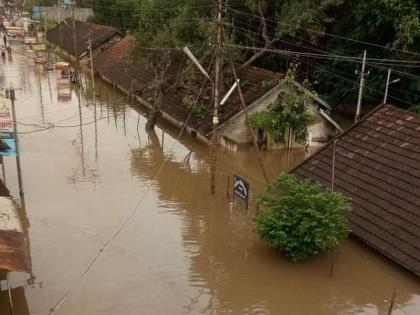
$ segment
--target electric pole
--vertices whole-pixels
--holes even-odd
[[[93,100],[95,108],[95,116],[96,114],[96,98],[95,85],[94,68],[93,61],[92,44],[91,36],[89,34],[89,48],[90,60],[91,74],[92,84],[93,96]],[[96,121],[96,116],[95,119]]]
[[[219,122],[219,116],[218,114],[220,101],[221,83],[221,54],[223,38],[223,26],[222,22],[223,4],[223,0],[217,0],[218,4],[217,3],[218,9],[216,27],[216,33],[215,56],[215,69],[214,92],[214,98],[213,121],[212,146],[212,153],[211,176],[211,194],[215,194],[216,182],[217,158],[217,153],[218,139],[217,130]]]
[[[19,143],[18,132],[17,121],[16,117],[15,102],[16,98],[15,97],[15,91],[13,87],[11,86],[9,90],[9,96],[11,103],[11,107],[13,123],[13,132],[15,141],[16,149],[16,159],[18,178],[19,191],[21,203],[22,207],[25,208],[24,194],[22,176],[20,157]]]
[[[92,47],[92,43],[91,36],[89,36],[89,43],[90,63],[91,71],[92,89],[93,97],[94,111],[95,131],[95,158],[97,159],[98,154],[97,147],[97,115],[96,96],[96,89],[95,84],[94,69],[93,58]]]
[[[59,25],[61,23],[60,4],[60,0],[57,0],[57,19]]]
[[[79,55],[77,47],[77,37],[76,30],[75,15],[75,11],[76,1],[74,1],[72,5],[72,16],[73,36],[73,43],[74,55],[76,63],[75,75],[76,79],[76,85],[78,88],[79,84],[79,65],[80,67],[79,59]]]
[[[356,124],[358,122],[360,118],[362,102],[363,92],[365,80],[366,59],[366,50],[364,50],[364,54],[362,68],[361,76],[360,81],[359,92],[357,106],[355,120]]]

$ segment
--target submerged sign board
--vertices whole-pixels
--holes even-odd
[[[9,106],[4,102],[1,102],[0,100],[0,132],[12,132],[13,130],[13,126],[11,114],[11,110]]]
[[[249,183],[240,177],[236,175],[234,175],[234,195],[247,202],[248,204],[249,194],[249,187],[250,187]]]
[[[32,47],[34,51],[42,51],[46,50],[46,45],[41,43],[37,43],[39,44],[33,44]]]
[[[17,156],[16,147],[16,142],[11,133],[0,133],[0,156],[7,156],[12,157]]]

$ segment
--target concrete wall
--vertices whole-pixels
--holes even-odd
[[[232,150],[237,150],[238,147],[247,145],[253,141],[252,136],[250,132],[247,124],[245,112],[241,111],[219,127],[219,138],[221,144],[227,147]],[[272,103],[276,100],[282,88],[278,85],[269,91],[259,99],[253,103],[248,107],[248,114],[251,115],[256,112],[264,110]]]

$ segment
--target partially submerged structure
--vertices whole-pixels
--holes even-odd
[[[125,93],[131,95],[148,108],[152,107],[151,101],[143,94],[154,75],[140,62],[133,60],[132,48],[134,44],[134,38],[130,36],[126,37],[94,59],[94,68],[101,78],[112,84]],[[247,110],[251,113],[266,109],[279,95],[281,88],[278,83],[282,76],[280,74],[253,67],[247,67],[239,71],[242,89],[247,106]],[[221,144],[233,150],[243,145],[248,145],[253,141],[245,118],[245,111],[236,91],[227,102],[220,107],[218,136]],[[161,106],[163,118],[178,127],[182,127],[187,119],[191,109],[184,104],[183,97],[185,93],[181,93],[184,88],[180,87],[164,95]],[[206,104],[190,116],[186,131],[205,142],[209,142],[212,132],[212,109],[210,97],[208,95],[201,102]],[[310,146],[321,139],[326,142],[329,138],[336,135],[336,127],[320,114],[317,124],[311,127],[309,131],[311,141]],[[323,102],[320,106],[324,109],[325,116],[328,109]],[[179,59],[185,58],[183,54]],[[314,112],[318,113],[318,107]],[[231,83],[235,82],[232,77]]]
[[[122,39],[123,35],[119,30],[114,27],[76,20],[68,18],[46,33],[47,40],[52,46],[60,49],[67,55],[73,59],[77,53],[79,59],[89,55],[89,38],[92,42],[92,52],[93,56],[96,56]],[[76,43],[74,43],[74,39],[76,39]]]
[[[381,105],[295,169],[293,173],[302,178],[309,178],[319,182],[327,188],[331,188],[342,193],[350,199],[352,204],[352,211],[348,217],[350,227],[353,234],[367,244],[411,271],[420,276],[420,115],[389,105]]]

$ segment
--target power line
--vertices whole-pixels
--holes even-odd
[[[420,53],[413,52],[405,50],[398,49],[396,48],[392,48],[374,43],[354,39],[343,36],[331,34],[326,32],[322,32],[308,28],[300,27],[286,23],[282,22],[283,24],[299,29],[305,30],[309,32],[321,35],[349,41],[374,47],[388,50],[403,53],[419,56],[420,56]],[[230,7],[229,8],[232,12],[236,12],[236,13],[248,16],[258,19],[260,19],[260,16],[234,9]],[[269,22],[274,23],[277,25],[278,21],[267,18],[264,19]]]
[[[138,211],[145,199],[154,184],[153,180],[159,176],[167,162],[171,159],[175,145],[178,143],[184,132],[192,116],[193,111],[194,107],[199,101],[206,85],[206,81],[204,81],[194,103],[190,110],[189,114],[182,127],[176,140],[172,145],[169,151],[171,152],[170,156],[166,159],[163,160],[160,166],[152,178],[152,179],[143,194],[140,198],[137,204],[129,214],[126,219],[122,222],[116,231],[108,240],[99,250],[80,277],[79,281],[82,281],[99,260],[100,258],[111,243],[124,229]],[[67,299],[71,296],[75,289],[76,288],[72,288],[65,293],[54,305],[50,310],[49,315],[51,315],[60,308]]]
[[[246,46],[233,44],[228,44],[228,46],[245,50],[260,51],[276,53],[286,55],[306,56],[318,59],[330,59],[337,60],[358,61],[362,61],[364,58],[342,55],[330,54],[308,53],[296,51],[285,50],[266,48]],[[367,58],[367,61],[391,62],[400,63],[410,63],[420,65],[420,61],[404,60],[389,59],[373,58]]]

